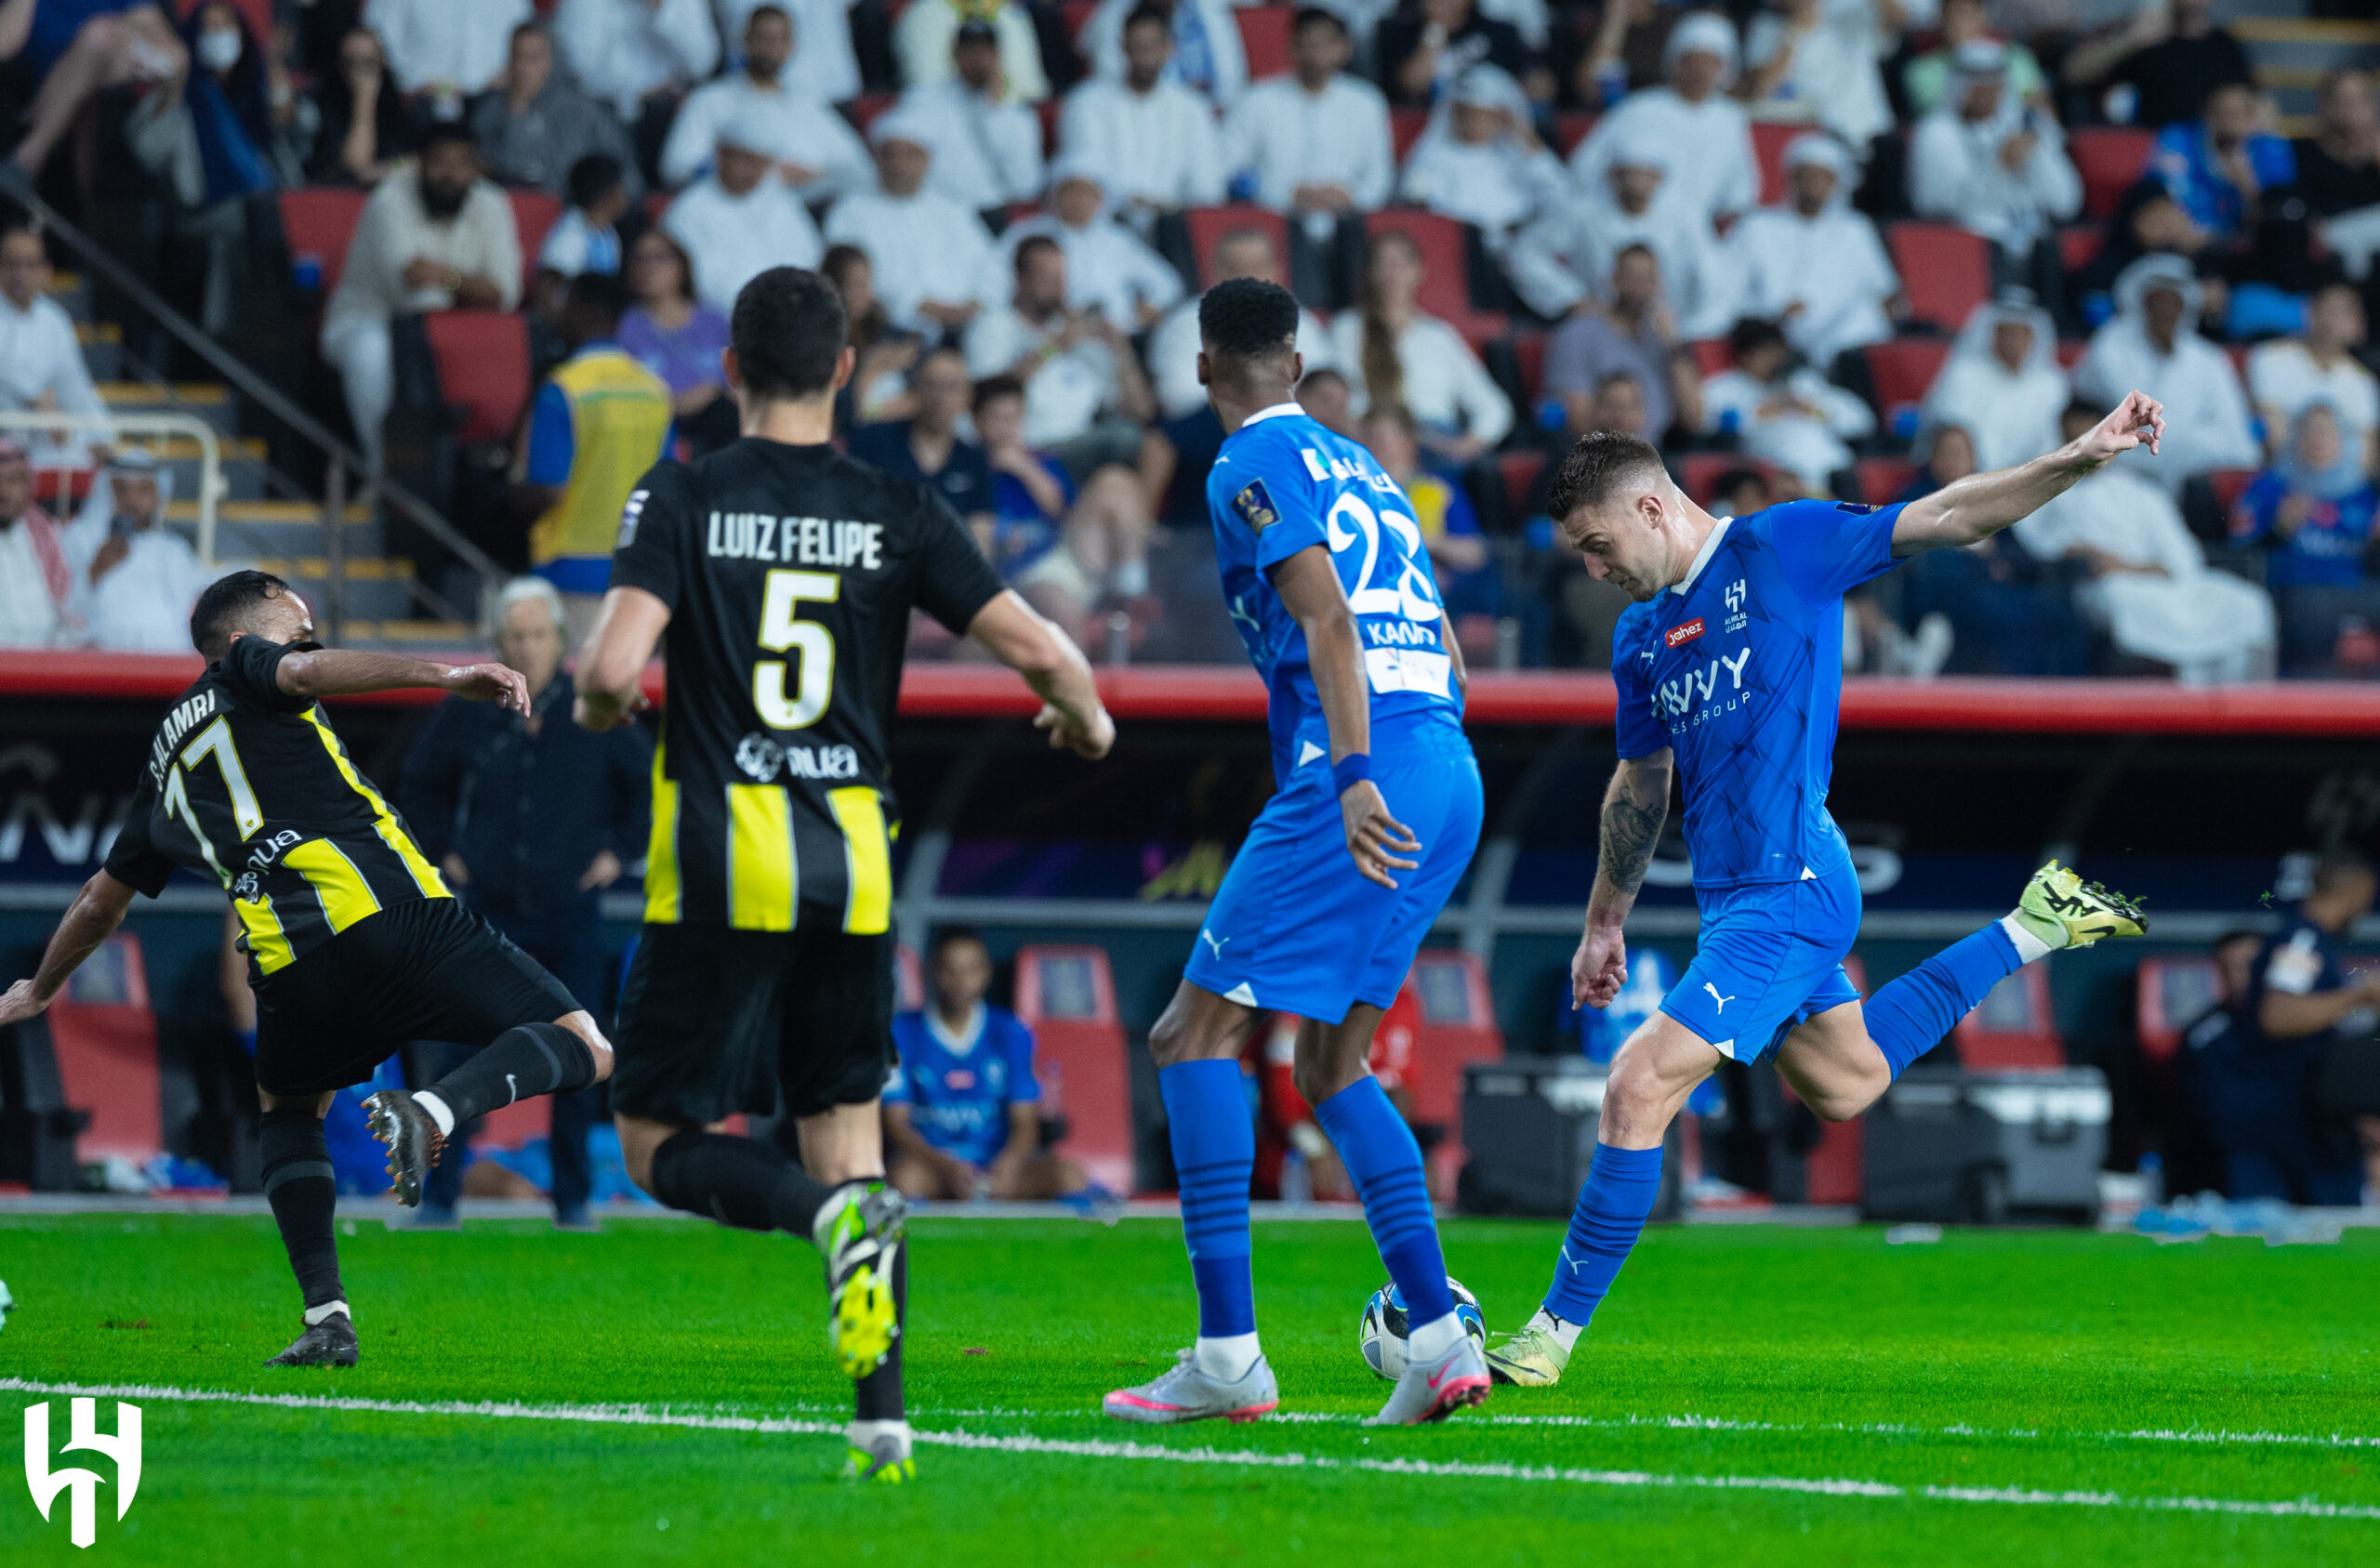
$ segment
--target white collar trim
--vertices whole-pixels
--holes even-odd
[[[1292,401],[1272,405],[1250,415],[1243,421],[1242,428],[1263,420],[1278,416],[1301,415],[1305,412],[1301,404]]]
[[[961,1057],[970,1055],[982,1039],[987,1019],[987,1007],[979,1000],[972,1008],[963,1034],[954,1034],[945,1022],[938,1008],[930,1002],[924,1010],[929,1032],[943,1048],[951,1054]]]
[[[1719,519],[1692,562],[1686,574],[1680,582],[1672,586],[1669,592],[1682,597],[1689,592],[1721,544],[1732,520]]]

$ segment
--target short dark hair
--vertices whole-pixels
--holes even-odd
[[[2312,890],[2319,893],[2333,891],[2354,881],[2373,877],[2374,874],[2373,863],[2361,854],[2348,849],[2340,848],[2325,851],[2314,868],[2311,882]]]
[[[1624,486],[1642,479],[1648,470],[1657,476],[1665,472],[1659,452],[1652,444],[1633,434],[1598,430],[1580,437],[1564,459],[1549,489],[1547,511],[1558,526],[1581,508],[1596,508]]]
[[[1301,398],[1312,389],[1336,383],[1344,388],[1351,388],[1345,375],[1333,367],[1325,366],[1309,371],[1299,382],[1296,391]]]
[[[1643,381],[1634,372],[1623,369],[1610,371],[1597,377],[1592,389],[1598,397],[1617,383],[1626,383],[1637,389],[1640,394],[1644,391]]]
[[[1309,26],[1329,25],[1336,29],[1343,35],[1349,35],[1349,30],[1346,21],[1335,12],[1319,6],[1308,5],[1299,7],[1293,13],[1292,33],[1303,32]]]
[[[1018,244],[1012,258],[1012,265],[1015,275],[1021,278],[1025,272],[1032,257],[1046,252],[1055,252],[1063,255],[1063,248],[1054,237],[1047,234],[1036,233],[1025,237]]]
[[[625,167],[617,157],[605,152],[593,152],[581,157],[571,165],[566,178],[567,199],[570,205],[583,210],[589,207],[623,183]]]
[[[1762,318],[1749,317],[1738,321],[1730,330],[1727,340],[1732,356],[1739,362],[1758,350],[1788,344],[1780,327],[1774,322]]]
[[[1166,6],[1153,3],[1144,3],[1135,7],[1127,15],[1118,34],[1119,38],[1135,26],[1152,22],[1165,29],[1170,39],[1171,34],[1172,20],[1170,11]]]
[[[630,302],[627,288],[617,275],[586,271],[571,279],[562,308],[565,336],[580,345],[615,336]]]
[[[2224,949],[2241,941],[2254,942],[2260,945],[2264,939],[2264,933],[2253,928],[2240,927],[2226,930],[2208,946],[2210,954],[2219,955]]]
[[[790,26],[797,27],[789,7],[775,0],[764,0],[761,4],[756,6],[745,16],[743,30],[748,32],[753,20],[764,12],[773,13]]]
[[[971,927],[957,925],[940,928],[934,932],[928,945],[927,955],[929,962],[937,959],[945,949],[958,942],[971,942],[988,949],[988,945],[978,930]]]
[[[1293,350],[1299,324],[1299,306],[1289,291],[1272,282],[1245,278],[1227,280],[1206,291],[1199,303],[1198,319],[1202,341],[1208,351],[1240,360],[1254,360]]]
[[[460,145],[476,156],[480,148],[476,135],[465,120],[435,122],[422,133],[416,148],[417,156],[426,158],[434,149],[450,144]]]
[[[801,399],[825,392],[832,386],[836,366],[847,340],[848,323],[840,292],[820,274],[787,265],[765,270],[743,286],[734,302],[731,323],[731,337],[747,393],[759,398]]]
[[[288,583],[275,574],[257,570],[245,570],[229,573],[207,586],[200,594],[191,613],[190,631],[192,646],[211,663],[223,658],[232,633],[245,630],[245,620],[256,607],[291,592]]]
[[[1013,375],[1000,374],[983,378],[975,383],[971,407],[978,415],[992,402],[1004,397],[1014,397],[1022,401],[1025,394],[1024,382]]]

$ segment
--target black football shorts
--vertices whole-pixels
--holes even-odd
[[[258,1008],[256,1070],[259,1087],[278,1097],[315,1094],[365,1081],[380,1061],[412,1040],[445,1041],[480,1048],[509,1029],[529,1022],[553,1022],[582,1007],[548,971],[480,916],[452,897],[404,901],[372,915],[254,985]]]
[[[737,1112],[809,1116],[877,1099],[896,1059],[891,1037],[895,940],[891,934],[853,935],[826,925],[774,933],[685,925],[646,925],[622,985],[611,1100],[615,1113],[682,1126],[708,1125]]]

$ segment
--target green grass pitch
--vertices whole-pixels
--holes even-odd
[[[849,1392],[825,1356],[814,1254],[798,1242],[676,1221],[612,1221],[599,1236],[490,1220],[452,1234],[392,1234],[367,1219],[341,1241],[365,1358],[353,1371],[267,1371],[258,1364],[294,1332],[296,1296],[266,1219],[102,1216],[0,1219],[0,1272],[20,1302],[0,1344],[1,1564],[42,1564],[811,1563],[1333,1562],[2149,1563],[2380,1562],[2380,1233],[2352,1232],[2339,1246],[2272,1248],[2241,1240],[2177,1246],[2079,1232],[1951,1232],[1937,1246],[1888,1246],[1878,1229],[1657,1228],[1646,1235],[1559,1390],[1500,1391],[1485,1409],[1426,1430],[1367,1431],[1355,1423],[1385,1396],[1355,1353],[1357,1313],[1382,1272],[1359,1224],[1260,1223],[1255,1239],[1260,1316],[1290,1417],[1247,1428],[1126,1429],[1096,1414],[1104,1389],[1153,1375],[1193,1333],[1194,1310],[1176,1224],[926,1219],[916,1224],[908,1391],[920,1441],[917,1486],[865,1489],[832,1482]],[[70,1548],[63,1498],[45,1525],[17,1476],[18,1409],[60,1385],[144,1385],[145,1475],[122,1524],[102,1487],[99,1545]],[[1541,1292],[1560,1232],[1550,1224],[1452,1221],[1445,1232],[1451,1268],[1509,1328]],[[163,1390],[329,1395],[369,1403],[348,1409],[164,1398]],[[589,1406],[641,1406],[678,1424],[589,1419]],[[512,1414],[383,1407],[503,1401]],[[53,1443],[64,1442],[65,1405],[53,1391]]]

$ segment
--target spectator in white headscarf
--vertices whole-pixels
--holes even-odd
[[[2058,446],[2057,423],[2070,398],[2069,379],[2056,363],[2053,318],[2020,292],[2013,292],[2000,300],[1977,307],[1971,314],[1924,400],[1925,423],[1963,426],[1973,440],[1979,469],[1998,469],[2029,460]]]
[[[1553,207],[1515,239],[1505,259],[1507,272],[1523,299],[1541,315],[1558,316],[1587,308],[1606,290],[1619,253],[1639,244],[1653,252],[1679,336],[1690,339],[1722,336],[1737,318],[1740,290],[1728,253],[1713,239],[1701,211],[1670,188],[1679,153],[1648,127],[1641,126],[1617,138],[1606,152],[1601,183]]]
[[[925,186],[934,150],[934,129],[923,117],[897,107],[879,117],[869,129],[877,159],[879,190],[848,193],[830,210],[824,231],[826,243],[855,245],[871,258],[875,292],[894,324],[920,332],[934,327],[956,333],[977,312],[976,290],[993,246],[991,236],[972,206]]]
[[[174,476],[148,452],[135,448],[117,454],[99,474],[84,507],[65,531],[65,545],[84,595],[86,618],[92,641],[104,649],[179,653],[188,650],[188,620],[195,600],[212,577],[189,543],[164,521]]]
[[[1738,40],[1734,25],[1718,11],[1692,11],[1677,20],[1662,49],[1667,84],[1631,94],[1601,119],[1570,157],[1570,168],[1583,191],[1602,188],[1614,147],[1641,136],[1669,149],[1676,179],[1673,194],[1707,219],[1750,211],[1758,203],[1759,174],[1748,119],[1742,107],[1726,95],[1739,66]]]
[[[2075,594],[2082,613],[2123,652],[2172,665],[2186,685],[2244,679],[2270,673],[2276,632],[2273,604],[2266,591],[2225,572],[2210,570],[2169,494],[2139,470],[2118,464],[2096,471],[2016,525],[2013,534],[2039,560],[2076,559],[2090,574]],[[2077,403],[2064,412],[2060,440],[2070,440],[2091,428],[2103,416],[2096,403]],[[2169,415],[2167,442],[2175,440]]]
[[[1528,101],[1518,81],[1497,67],[1482,64],[1469,68],[1433,111],[1427,127],[1408,155],[1398,188],[1399,199],[1480,228],[1491,250],[1500,250],[1516,230],[1564,197],[1567,182],[1561,164],[1534,134]]]
[[[1051,171],[1048,212],[1009,226],[1001,234],[997,250],[985,259],[977,290],[987,309],[1006,303],[1013,290],[1015,252],[1025,238],[1040,233],[1054,239],[1065,255],[1068,310],[1096,310],[1129,335],[1146,329],[1183,295],[1181,275],[1131,230],[1115,217],[1106,200],[1104,173],[1094,158],[1071,152],[1057,159]]]
[[[728,124],[717,132],[711,172],[690,186],[665,213],[661,226],[683,249],[692,263],[694,297],[721,312],[732,312],[737,294],[751,278],[774,265],[813,266],[823,257],[824,244],[806,207],[780,178],[775,164],[774,126],[765,122],[758,125]]]
[[[2159,455],[2151,457],[2145,446],[2120,457],[2173,492],[2191,477],[2217,469],[2254,467],[2262,455],[2250,428],[2249,402],[2228,355],[2197,332],[2203,296],[2188,261],[2175,256],[2154,253],[2135,262],[2118,276],[2113,292],[2116,312],[2095,335],[2075,376],[2076,389],[2084,400],[2110,408],[2135,388],[2161,402],[2167,427]]]
[[[2006,87],[2006,46],[1984,39],[1962,46],[1953,58],[1950,91],[1945,105],[1922,119],[1912,135],[1908,154],[1911,204],[1920,217],[1956,224],[1997,244],[2014,264],[2037,267],[2055,264],[2054,229],[2081,210],[2082,185],[2054,119],[2028,106]]]
[[[1822,369],[1845,349],[1882,341],[1893,336],[1893,315],[1906,304],[1898,278],[1871,220],[1848,204],[1858,169],[1848,150],[1828,133],[1811,133],[1795,138],[1784,152],[1789,189],[1786,203],[1746,215],[1730,240],[1741,288],[1740,313],[1778,320],[1795,349]]]

